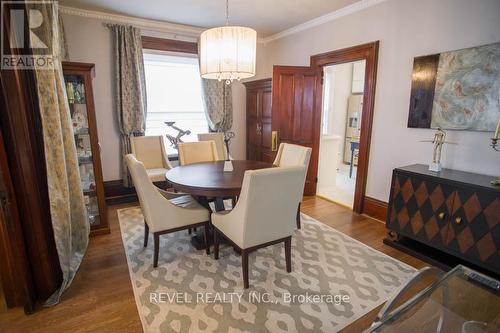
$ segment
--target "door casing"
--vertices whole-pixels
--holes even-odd
[[[310,61],[311,67],[316,69],[322,71],[324,66],[347,63],[356,61],[365,60],[365,76],[363,102],[363,109],[362,113],[360,143],[356,180],[353,211],[359,213],[363,213],[363,204],[365,200],[365,196],[368,168],[371,136],[373,119],[378,57],[379,41],[369,43],[311,56]],[[315,112],[321,114],[322,106],[322,91],[321,87],[317,90],[318,96],[316,99]],[[318,122],[316,131],[319,141],[321,123],[322,122]]]

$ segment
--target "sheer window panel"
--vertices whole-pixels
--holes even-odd
[[[152,53],[145,51],[144,56],[148,109],[146,123],[146,135],[162,135],[169,134],[174,136],[178,133],[164,123],[168,121],[175,121],[176,126],[184,130],[190,130],[191,134],[182,138],[185,142],[197,141],[197,134],[208,132],[208,126],[202,102],[201,80],[199,70],[198,59],[191,56],[186,56]],[[166,141],[168,154],[175,154],[178,152]]]

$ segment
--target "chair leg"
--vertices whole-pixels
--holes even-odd
[[[248,257],[249,253],[247,249],[242,249],[241,258],[242,256],[242,268],[244,287],[245,289],[249,288],[248,263]]]
[[[204,227],[204,239],[206,250],[206,254],[209,255],[210,253],[209,235],[209,231],[210,227],[209,228],[209,223],[207,222]]]
[[[300,212],[301,203],[299,203],[297,210],[296,221],[297,229],[301,229],[301,225]]]
[[[154,233],[154,258],[153,267],[155,267],[155,269],[158,265],[159,245],[160,240],[159,237],[160,236],[158,233]]]
[[[287,272],[290,273],[291,271],[291,236],[284,241],[285,245],[285,250],[286,268]]]
[[[144,223],[145,230],[144,237],[144,247],[147,247],[149,235],[149,227],[145,221]]]
[[[218,260],[219,256],[219,237],[220,237],[218,232],[214,227],[213,231],[214,235],[214,256],[215,260]]]
[[[192,234],[192,229],[190,228],[188,228],[188,234]]]

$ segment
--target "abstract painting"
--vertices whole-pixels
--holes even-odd
[[[500,43],[487,45],[415,58],[414,61],[408,123],[408,127],[484,131],[493,131],[500,117]]]

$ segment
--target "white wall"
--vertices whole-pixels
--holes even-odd
[[[121,179],[120,144],[120,138],[114,103],[114,80],[112,40],[110,30],[104,26],[103,21],[98,19],[71,15],[62,14],[67,42],[71,61],[94,63],[96,76],[93,81],[93,88],[97,120],[98,134],[102,152],[101,152],[103,175],[105,181]],[[230,147],[232,156],[237,159],[244,159],[246,154],[246,120],[245,116],[246,102],[245,87],[240,83],[236,81],[233,85],[233,126],[232,130],[237,134]]]
[[[407,122],[413,58],[418,56],[480,45],[500,41],[500,1],[496,0],[388,0],[379,4],[313,28],[265,44],[266,58],[259,67],[258,77],[271,77],[272,65],[309,65],[311,55],[374,41],[380,41],[374,117],[367,187],[367,196],[386,201],[389,195],[391,173],[393,168],[415,163],[428,163],[432,155],[432,145],[418,141],[433,138],[433,130],[425,129],[407,129]],[[490,133],[463,131],[448,131],[448,140],[457,142],[459,146],[444,146],[443,163],[445,167],[487,174],[500,174],[500,153],[495,153],[489,146]]]
[[[121,179],[120,167],[120,138],[117,119],[114,107],[114,76],[112,54],[112,40],[110,30],[104,26],[102,21],[94,19],[68,15],[62,15],[64,25],[70,59],[71,61],[93,63],[95,64],[95,77],[93,80],[93,88],[99,140],[101,147],[101,157],[102,161],[103,177],[105,181]]]
[[[329,133],[327,134],[336,135],[345,138],[348,104],[348,99],[351,94],[352,88],[352,71],[353,63],[346,63],[333,66],[327,66],[325,69],[325,78],[331,79],[331,85],[329,95],[328,125]]]

